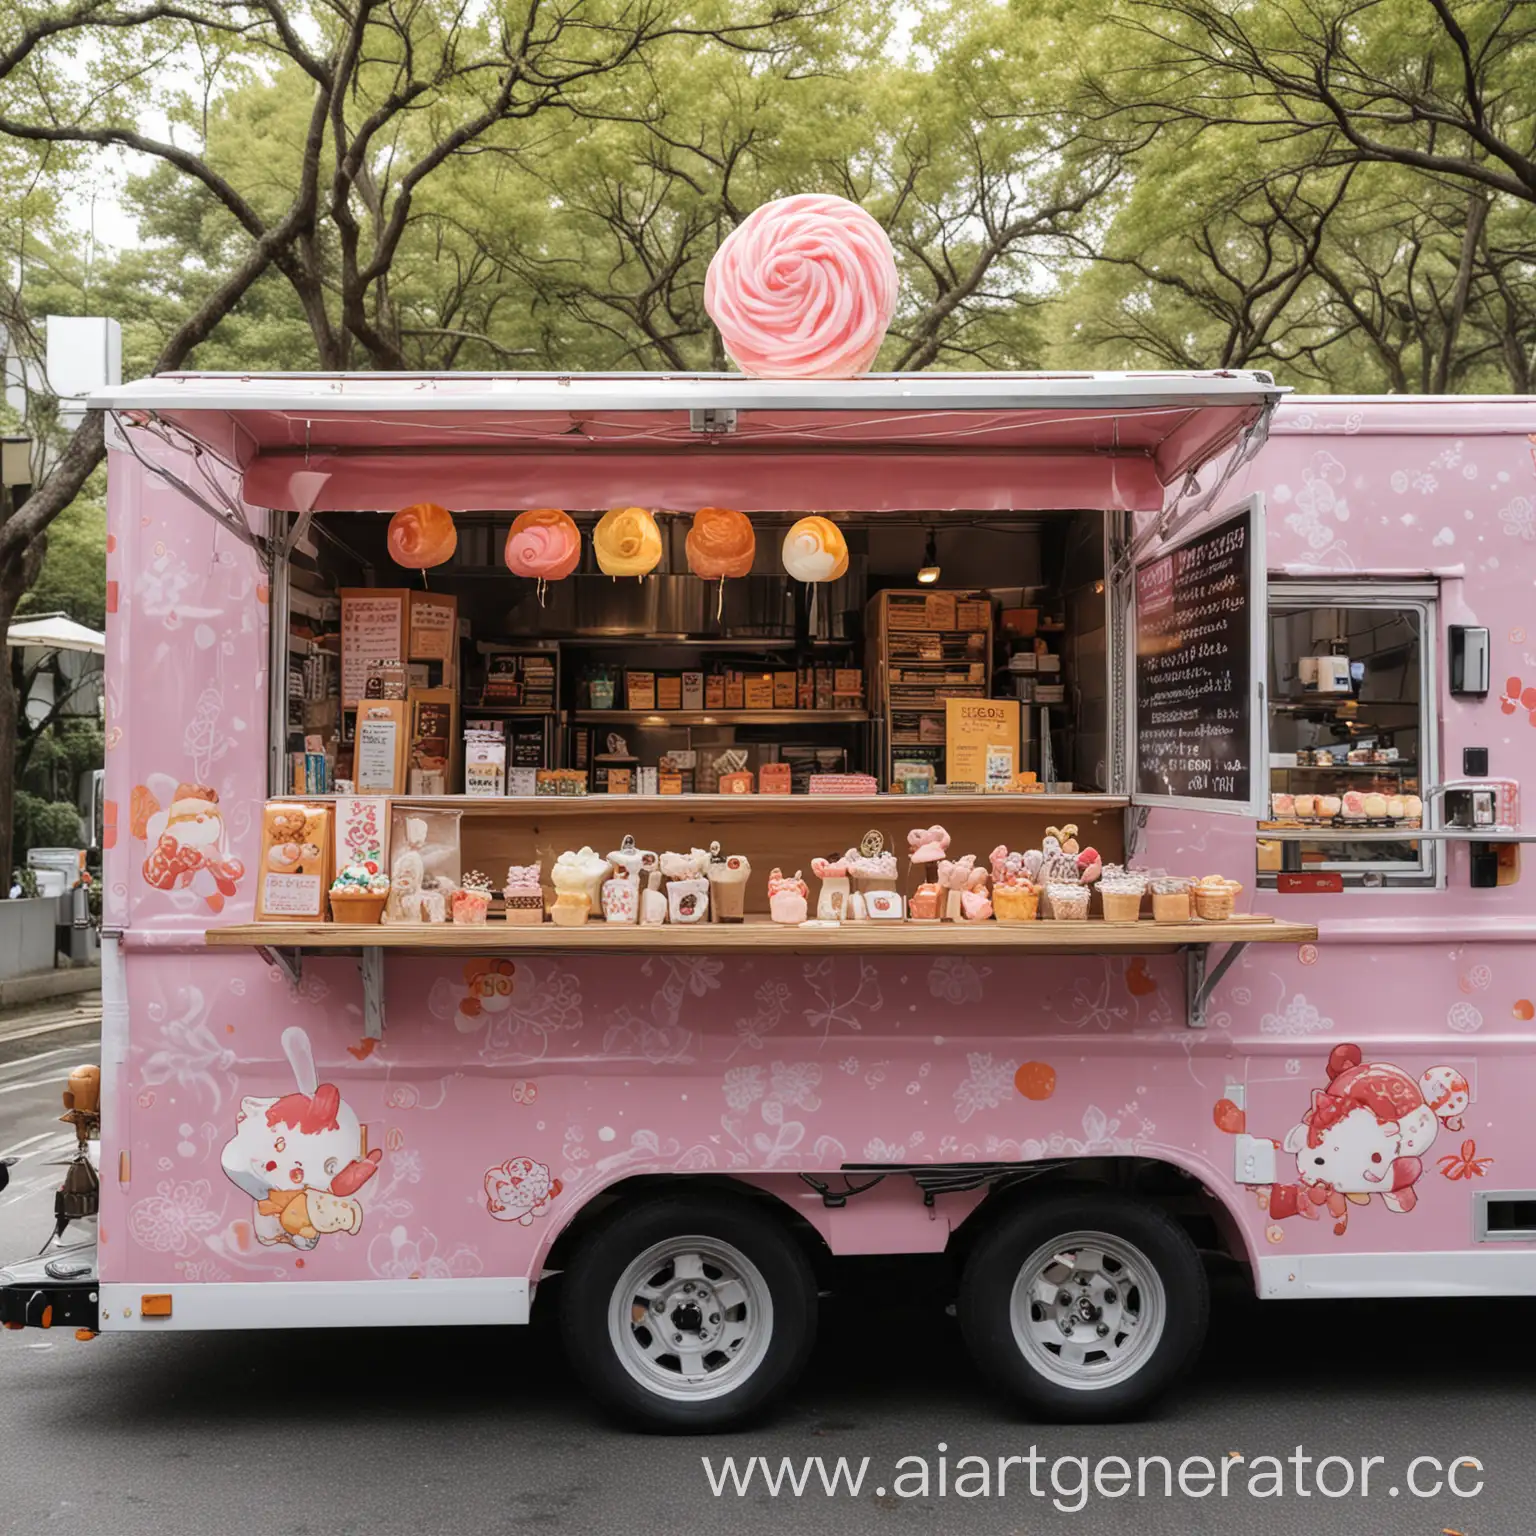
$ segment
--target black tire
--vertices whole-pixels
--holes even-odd
[[[577,1376],[604,1408],[641,1429],[664,1432],[700,1432],[734,1427],[767,1410],[797,1379],[814,1345],[817,1287],[807,1258],[788,1229],[747,1200],[704,1192],[663,1197],[629,1206],[588,1236],[573,1253],[562,1277],[561,1326],[568,1359]],[[610,1329],[611,1309],[617,1309],[616,1292],[630,1267],[656,1245],[685,1237],[727,1245],[751,1263],[767,1292],[771,1313],[764,1342],[761,1328],[754,1333],[751,1347],[759,1359],[734,1385],[714,1396],[678,1398],[634,1375]],[[726,1320],[747,1315],[749,1302],[726,1310]],[[649,1339],[649,1320],[642,1319],[631,1337]],[[721,1350],[703,1355],[719,1369],[727,1358]],[[670,1296],[680,1293],[682,1276],[665,1280]]]
[[[1047,1422],[1110,1422],[1137,1415],[1174,1384],[1195,1359],[1206,1334],[1210,1297],[1204,1267],[1188,1235],[1158,1207],[1113,1194],[1082,1191],[1055,1194],[1011,1211],[980,1239],[965,1265],[957,1310],[968,1349],[984,1375],[1034,1417]],[[1105,1235],[1135,1249],[1161,1284],[1161,1331],[1129,1376],[1096,1384],[1091,1373],[1109,1362],[1095,1362],[1097,1328],[1106,1316],[1115,1321],[1111,1339],[1122,1337],[1123,1312],[1102,1313],[1097,1322],[1072,1318],[1076,1343],[1087,1340],[1088,1364],[1076,1368],[1080,1383],[1072,1386],[1047,1373],[1015,1335],[1012,1297],[1025,1265],[1046,1246],[1080,1233]],[[1127,1312],[1150,1304],[1134,1284],[1122,1300],[1112,1285],[1108,1293]],[[1050,1314],[1037,1305],[1031,1315],[1041,1319],[1042,1336],[1050,1331]]]

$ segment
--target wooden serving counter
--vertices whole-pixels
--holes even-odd
[[[1225,920],[1176,923],[1041,920],[1011,924],[995,922],[867,922],[828,926],[781,925],[762,918],[736,923],[640,926],[592,921],[574,928],[549,923],[524,926],[493,920],[477,925],[430,924],[386,925],[266,922],[208,929],[205,939],[210,947],[253,947],[321,951],[376,949],[394,951],[477,953],[722,953],[773,950],[794,953],[849,951],[900,953],[1023,952],[1042,954],[1152,954],[1173,952],[1194,945],[1265,943],[1298,944],[1317,940],[1316,926],[1245,914]]]

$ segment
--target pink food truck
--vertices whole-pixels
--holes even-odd
[[[651,1426],[729,1425],[786,1390],[813,1346],[818,1290],[833,1256],[926,1253],[951,1258],[964,1334],[981,1370],[1041,1418],[1104,1419],[1137,1412],[1192,1360],[1207,1325],[1206,1257],[1240,1260],[1267,1300],[1536,1293],[1536,1144],[1520,1128],[1536,1089],[1536,916],[1522,874],[1521,781],[1536,780],[1536,401],[1288,397],[1262,372],[1116,375],[928,374],[811,382],[722,376],[165,375],[103,392],[110,436],[104,1015],[100,1070],[75,1073],[64,1106],[81,1144],[58,1197],[61,1237],[0,1273],[5,1324],[99,1332],[525,1323],[547,1287],[575,1370],[602,1404]]]

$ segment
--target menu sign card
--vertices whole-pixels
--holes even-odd
[[[1266,602],[1266,593],[1252,591],[1256,530],[1251,506],[1136,568],[1135,791],[1141,795],[1188,797],[1247,808],[1252,796],[1254,707],[1252,633],[1255,605]]]
[[[341,593],[341,691],[343,707],[351,708],[364,698],[370,668],[384,662],[400,662],[404,659],[406,592],[394,591],[373,593],[365,589],[352,589]]]

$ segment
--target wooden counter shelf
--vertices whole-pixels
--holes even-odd
[[[366,1033],[376,1036],[383,1028],[383,952],[486,954],[738,953],[771,950],[799,954],[850,952],[921,953],[1150,954],[1185,953],[1190,1027],[1204,1027],[1206,1004],[1214,987],[1248,943],[1302,944],[1317,940],[1317,927],[1247,913],[1224,921],[1169,924],[1038,920],[1032,923],[866,923],[820,928],[780,925],[759,917],[742,923],[635,927],[594,921],[580,927],[511,925],[495,919],[483,925],[359,925],[267,922],[207,929],[206,942],[212,948],[254,948],[296,978],[305,953],[354,952],[362,955]],[[1207,971],[1207,952],[1211,945],[1228,946],[1220,961]]]
[[[451,809],[478,815],[498,814],[515,816],[625,813],[639,816],[742,811],[832,813],[857,809],[910,817],[913,823],[931,824],[951,815],[982,810],[1064,818],[1101,812],[1126,810],[1130,803],[1128,797],[1096,793],[1054,794],[800,794],[785,795],[737,794],[628,795],[599,793],[575,796],[542,795],[486,797],[458,795],[443,796],[389,795],[394,806]],[[292,796],[305,802],[326,803],[337,798],[333,795]]]

